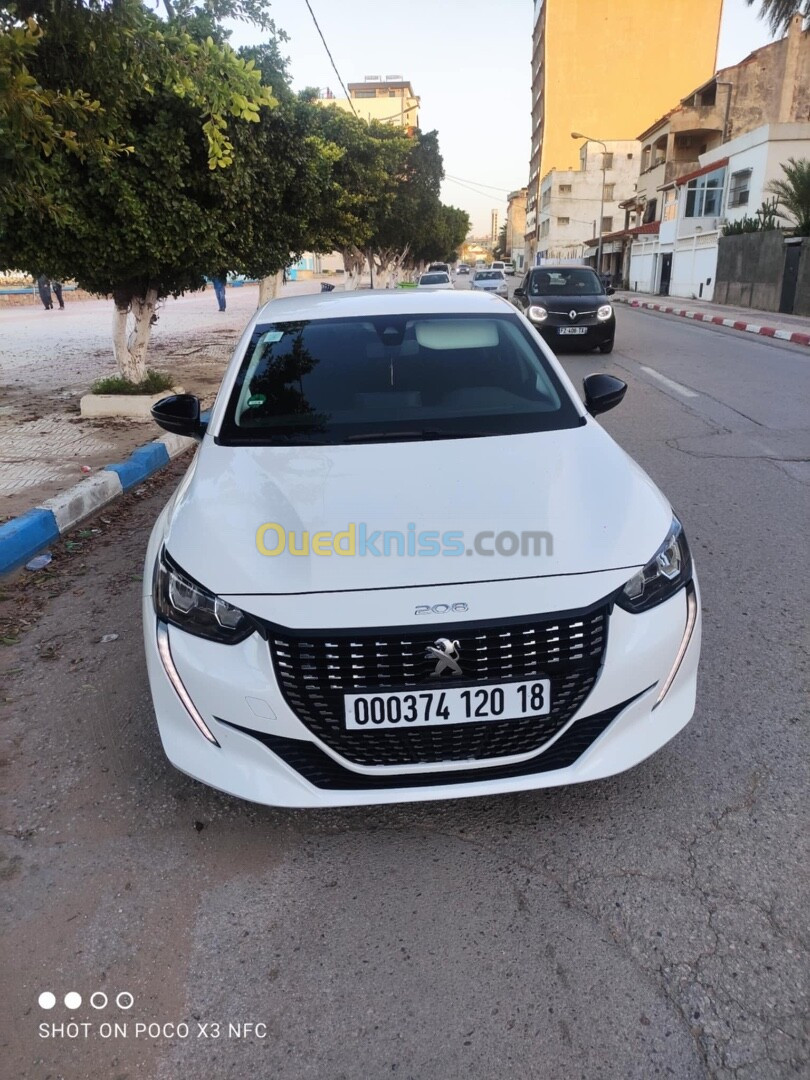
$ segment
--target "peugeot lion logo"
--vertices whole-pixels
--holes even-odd
[[[426,648],[426,658],[438,660],[433,674],[437,676],[449,670],[452,675],[462,675],[462,670],[458,662],[459,654],[459,642],[450,640],[446,638],[438,638],[433,645]]]

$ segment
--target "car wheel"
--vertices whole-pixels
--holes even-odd
[[[612,338],[610,341],[601,343],[599,346],[599,351],[603,354],[610,354],[613,350],[614,345],[614,341]]]

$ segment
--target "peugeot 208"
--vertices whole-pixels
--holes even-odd
[[[202,418],[196,397],[167,397],[152,412],[164,429],[200,439],[194,461],[154,527],[147,551],[143,599],[145,645],[154,706],[165,752],[179,769],[216,788],[268,805],[310,807],[483,795],[594,780],[634,766],[671,739],[693,715],[700,636],[698,585],[683,528],[665,497],[593,418],[621,401],[626,384],[606,374],[587,377],[582,401],[533,324],[510,304],[488,294],[424,291],[317,294],[273,301],[254,314],[237,347],[210,415]]]

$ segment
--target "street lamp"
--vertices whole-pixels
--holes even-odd
[[[603,235],[604,207],[605,173],[605,159],[608,151],[605,143],[600,140],[591,138],[588,136],[578,132],[571,132],[572,139],[584,139],[589,142],[593,142],[598,144],[603,148],[602,167],[602,178],[600,204],[599,225],[599,233],[597,257],[597,273],[601,274],[602,268]]]

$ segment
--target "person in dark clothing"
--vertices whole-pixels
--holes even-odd
[[[50,280],[43,273],[37,277],[36,282],[40,298],[46,310],[53,309]]]
[[[219,311],[224,312],[226,309],[226,301],[225,290],[227,275],[226,271],[220,271],[219,273],[212,275],[212,282],[219,307]]]
[[[54,295],[55,295],[60,309],[64,309],[65,307],[62,290],[63,288],[62,283],[58,281],[52,281],[52,287]]]

